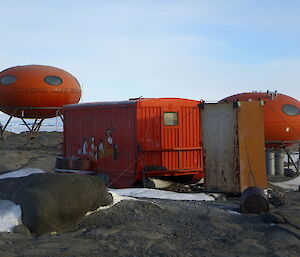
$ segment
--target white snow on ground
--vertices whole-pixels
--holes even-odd
[[[54,118],[50,118],[44,121],[40,127],[40,131],[45,131],[50,132],[55,131],[62,132],[63,130],[63,124],[59,116]],[[6,128],[6,130],[18,134],[24,131],[29,131],[28,129],[22,121],[18,118],[14,117],[10,122]],[[4,126],[9,118],[9,116],[5,114],[1,113],[0,114],[0,123]],[[32,119],[25,119],[28,125],[31,126],[33,122],[32,123]]]
[[[204,193],[178,193],[170,191],[161,190],[144,188],[129,188],[127,189],[110,189],[109,191],[115,193],[119,195],[132,197],[141,198],[151,198],[160,199],[179,200],[183,200],[202,201],[214,201],[215,199],[214,197],[207,195]]]
[[[122,201],[123,200],[137,200],[134,198],[123,196],[109,190],[109,191],[111,194],[113,198],[113,202],[109,205],[100,207],[96,210],[89,212],[86,213],[86,217],[87,216],[95,212],[100,210],[107,209]]]
[[[295,178],[288,181],[280,182],[272,183],[275,185],[284,189],[292,190],[293,191],[297,191],[299,190],[300,180],[300,176],[299,176],[295,177]]]
[[[11,201],[7,200],[0,200],[0,232],[12,232],[14,226],[16,226],[22,224],[21,216],[22,214],[21,209],[19,205],[17,205]]]
[[[161,199],[178,200],[207,201],[213,201],[216,199],[212,196],[209,196],[204,193],[178,193],[169,191],[153,189],[143,188],[129,188],[125,189],[111,189],[107,190],[112,194],[113,199],[113,203],[107,206],[100,207],[96,210],[91,212],[89,212],[85,215],[89,215],[96,211],[102,210],[103,209],[107,209],[113,206],[123,200],[139,200],[135,198],[148,198]]]
[[[113,203],[111,205],[107,206],[101,207],[103,209],[108,208],[122,201],[123,200],[134,200],[134,198],[120,195],[110,190],[108,190],[111,194],[113,198]]]
[[[241,215],[241,213],[236,211],[229,210],[228,212],[235,215]]]
[[[25,169],[21,169],[14,171],[10,172],[0,175],[0,179],[13,178],[24,177],[28,176],[32,174],[43,173],[45,173],[46,172],[42,170],[37,168],[27,168]]]

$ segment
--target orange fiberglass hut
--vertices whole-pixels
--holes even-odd
[[[199,101],[174,98],[161,98],[159,99],[136,99],[118,102],[104,102],[67,105],[63,107],[64,119],[64,139],[63,158],[70,160],[86,160],[90,162],[89,166],[93,174],[103,176],[108,186],[119,188],[129,187],[139,183],[146,177],[179,177],[186,180],[198,180],[203,177],[203,167],[202,144],[200,121]]]
[[[81,94],[81,88],[76,78],[69,73],[61,69],[55,67],[42,65],[25,65],[23,66],[16,66],[0,72],[0,110],[9,115],[21,118],[51,118],[57,116],[57,112],[63,105],[76,103],[80,100]]]
[[[268,92],[252,92],[237,94],[226,98],[220,101],[223,102],[229,102],[242,101],[263,100],[265,104],[263,109],[264,111],[264,117],[265,139],[268,143],[275,142],[300,142],[300,102],[297,100],[289,96],[275,92],[266,91]],[[275,145],[273,144],[269,144],[266,146],[272,147]]]

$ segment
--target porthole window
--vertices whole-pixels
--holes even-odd
[[[16,77],[13,75],[7,75],[5,76],[0,79],[0,83],[4,85],[8,85],[12,84],[16,82]]]
[[[50,85],[58,85],[62,84],[62,79],[60,77],[56,76],[46,76],[44,79],[44,81]]]
[[[287,104],[282,106],[282,111],[286,114],[290,116],[295,116],[299,115],[300,111],[298,107],[295,106],[290,104]]]
[[[165,112],[164,115],[164,125],[169,126],[173,126],[178,125],[178,116],[177,112]]]

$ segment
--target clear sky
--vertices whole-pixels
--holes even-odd
[[[256,90],[260,91],[275,90],[300,100],[300,0],[293,0],[129,0],[51,0],[47,1],[37,0],[1,0],[0,11],[0,46],[0,70],[18,65],[35,64],[50,65],[64,69],[74,75],[83,87],[83,102],[115,100],[124,100],[135,97],[179,97],[215,101],[236,93]]]

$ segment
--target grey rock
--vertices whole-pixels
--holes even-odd
[[[234,248],[240,252],[249,254],[254,255],[261,254],[265,254],[267,251],[267,249],[261,245],[259,244],[258,244],[257,240],[251,239],[243,239],[234,246]]]
[[[277,190],[272,190],[270,194],[271,197],[269,198],[269,202],[273,205],[277,207],[279,206],[283,206],[285,203],[285,195],[284,193]]]
[[[31,232],[30,231],[26,226],[22,225],[18,225],[13,228],[13,233],[25,235],[31,235]]]
[[[21,206],[22,212],[22,220],[24,225],[34,234],[40,234],[55,231],[60,231],[71,227],[80,221],[88,211],[94,210],[101,206],[109,205],[112,201],[112,196],[108,192],[103,182],[100,177],[86,175],[82,176],[73,174],[56,174],[46,173],[44,174],[34,174],[27,177],[16,178],[12,178],[0,180],[0,199],[10,200]]]
[[[264,213],[260,214],[260,216],[265,223],[269,223],[270,225],[270,223],[279,224],[284,224],[286,221],[285,220],[279,213],[275,212],[271,212],[267,213]]]

